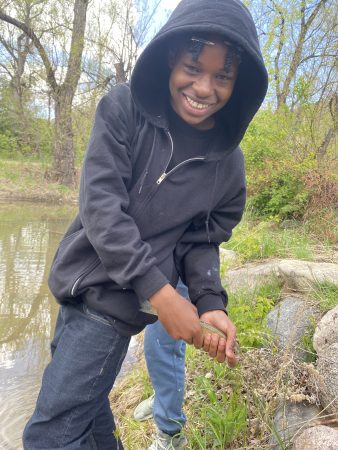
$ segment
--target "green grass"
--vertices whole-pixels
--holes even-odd
[[[322,311],[325,312],[337,306],[338,304],[338,286],[328,281],[323,281],[325,282],[316,283],[310,294],[313,298],[317,300],[319,306]]]
[[[242,221],[234,230],[233,235],[229,242],[221,246],[234,251],[238,254],[241,261],[243,262],[274,257],[283,258],[291,258],[305,260],[313,260],[313,247],[314,243],[309,236],[304,227],[301,223],[295,222],[288,223],[285,229],[286,224],[280,224],[276,219],[272,218],[267,221],[258,222],[247,213]]]
[[[241,347],[251,348],[266,345],[270,340],[270,336],[266,324],[266,316],[273,308],[280,294],[281,287],[277,279],[271,278],[271,281],[257,288],[253,291],[247,290],[241,290],[231,295],[228,311],[232,321],[236,324],[238,341]]]
[[[45,174],[48,167],[40,162],[36,162],[24,160],[20,161],[16,160],[14,161],[0,159],[0,186],[1,198],[5,198],[17,200],[20,199],[36,201],[57,202],[66,202],[68,201],[75,202],[78,196],[78,188],[72,189],[46,179]]]

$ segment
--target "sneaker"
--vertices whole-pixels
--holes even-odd
[[[133,415],[134,419],[138,421],[142,421],[147,420],[153,417],[153,413],[154,395],[143,401],[138,405],[134,411]]]
[[[148,450],[184,450],[188,442],[184,435],[180,433],[173,436],[170,435],[158,430],[156,435],[154,436],[154,440]]]

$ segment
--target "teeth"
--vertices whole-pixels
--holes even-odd
[[[190,106],[191,106],[196,109],[203,110],[201,109],[206,109],[211,105],[199,103],[194,101],[190,98],[187,96],[185,96]]]

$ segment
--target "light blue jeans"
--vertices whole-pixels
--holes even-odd
[[[166,331],[158,320],[156,323],[147,326],[145,330],[144,345],[144,352],[148,370],[153,387],[155,392],[153,414],[156,425],[163,432],[173,435],[180,431],[186,422],[186,418],[182,410],[184,398],[185,376],[185,353],[186,345],[184,341],[180,340],[174,340]],[[184,298],[188,298],[188,291],[186,286],[180,281],[176,289]]]

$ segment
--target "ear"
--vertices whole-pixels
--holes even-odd
[[[175,55],[174,51],[170,50],[168,56],[168,65],[171,70],[174,68],[176,61],[176,53]]]

